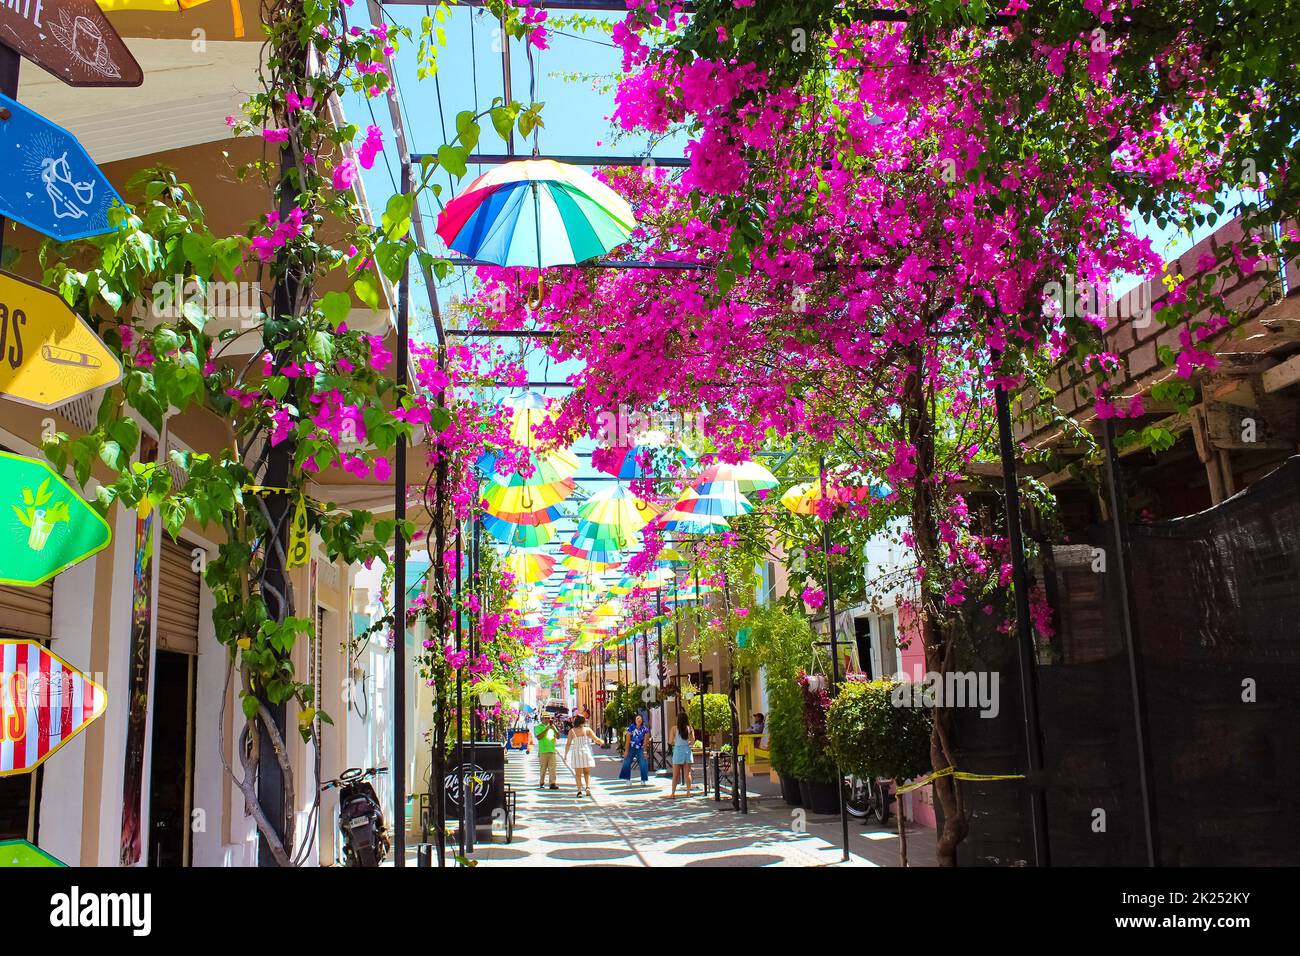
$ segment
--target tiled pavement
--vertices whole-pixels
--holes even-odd
[[[562,747],[557,791],[537,790],[537,755],[510,751],[506,777],[519,796],[513,842],[505,844],[502,837],[476,847],[473,857],[483,866],[898,866],[897,835],[893,829],[876,828],[850,821],[851,860],[842,863],[840,819],[793,811],[775,796],[751,791],[750,814],[733,812],[726,797],[719,803],[701,793],[697,764],[695,795],[668,799],[669,779],[652,775],[646,786],[634,774],[631,782],[616,779],[621,760],[598,749],[592,797],[576,798],[573,774],[563,762]],[[914,826],[908,829],[909,855],[914,865],[933,865],[933,831]]]

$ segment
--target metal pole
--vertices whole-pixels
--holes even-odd
[[[0,92],[13,99],[17,99],[19,84],[21,57],[18,52],[4,45],[0,45]],[[0,265],[3,265],[3,255],[5,232],[7,225],[6,217],[0,216]],[[5,121],[10,117],[6,116],[0,117],[0,121]]]
[[[831,660],[831,689],[833,697],[839,683],[839,653],[835,613],[834,592],[831,563],[830,514],[822,522],[822,541],[825,560],[826,588]],[[843,861],[847,862],[850,858],[849,829],[844,779],[837,763],[836,778],[841,826]],[[819,474],[820,488],[823,500],[830,501],[827,494],[825,460],[824,455],[819,458]]]
[[[681,663],[681,655],[680,618],[675,609],[674,616],[675,648],[675,678],[677,686],[677,692],[675,696],[675,722],[678,714],[683,710],[682,703],[683,675]]]
[[[1050,851],[1047,834],[1045,793],[1040,777],[1043,764],[1043,754],[1040,729],[1038,723],[1038,700],[1036,670],[1036,655],[1030,625],[1027,566],[1024,553],[1020,511],[1020,503],[1010,413],[1009,396],[1003,387],[995,386],[995,398],[1004,489],[1007,530],[1011,553],[1019,651],[1019,667],[1029,776],[1030,808],[1035,862],[1037,866],[1050,866]]]
[[[694,599],[695,639],[696,649],[699,654],[699,659],[697,667],[698,681],[698,688],[700,700],[700,721],[699,726],[701,733],[705,733],[705,714],[703,656],[702,648],[700,646],[700,600],[698,566],[698,562],[694,569]]]
[[[663,749],[665,769],[671,769],[668,759],[668,743],[672,736],[668,732],[666,721],[665,702],[663,692],[663,677],[664,673],[662,649],[662,586],[656,591],[657,605],[656,617],[661,619],[656,621],[656,650],[657,660],[658,698],[661,726],[661,748]]]
[[[1104,436],[1111,516],[1115,540],[1122,613],[1121,620],[1129,667],[1130,686],[1138,761],[1140,795],[1143,811],[1144,833],[1148,866],[1156,867],[1159,857],[1159,839],[1156,827],[1156,811],[1152,800],[1149,776],[1149,749],[1143,675],[1134,618],[1129,577],[1128,535],[1121,509],[1119,463],[1114,444],[1114,420],[1106,419],[1104,425]]]
[[[509,39],[504,15],[501,16],[500,23],[502,50],[503,88],[504,102],[507,106],[513,102]],[[507,137],[507,155],[513,157],[515,150],[514,128],[512,124]]]
[[[466,810],[464,765],[463,676],[463,666],[456,669],[456,709],[455,713],[457,746],[456,753],[457,765],[455,769],[458,779],[461,807],[458,830],[458,843],[459,855],[463,858],[466,852],[465,834],[467,814]],[[461,598],[463,591],[462,576],[463,547],[462,549],[463,527],[458,521],[457,526],[455,550],[456,559],[455,646],[458,656],[462,648],[462,603]]]
[[[405,436],[399,435],[395,450],[394,508],[397,525],[394,546],[394,653],[393,658],[394,694],[392,782],[395,821],[394,834],[394,867],[405,867],[406,827],[406,582],[407,542],[402,527],[406,519],[406,460],[407,452]],[[404,264],[398,291],[396,392],[400,397],[408,388],[410,271],[408,258]],[[400,193],[404,196],[410,193],[411,171],[409,163],[402,161]]]
[[[477,696],[469,701],[470,713],[469,768],[469,790],[462,789],[466,807],[467,826],[466,839],[468,849],[472,852],[476,844],[477,832],[475,788],[476,784],[478,723]],[[472,513],[472,526],[469,588],[479,603],[483,600],[479,592],[480,562],[480,522],[477,510]],[[479,612],[472,612],[468,620],[469,628],[470,663],[476,659],[478,651],[478,633],[481,616]]]

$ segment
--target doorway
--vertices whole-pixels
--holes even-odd
[[[155,700],[152,727],[151,753],[149,865],[161,867],[190,866],[193,782],[195,659],[193,655],[159,649],[156,654]]]

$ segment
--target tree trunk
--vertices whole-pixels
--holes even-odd
[[[918,348],[910,356],[914,370],[910,375],[907,429],[909,442],[916,448],[916,466],[912,512],[912,530],[917,558],[931,578],[943,564],[934,517],[933,487],[930,482],[935,466],[934,426],[929,396],[922,380],[923,357]],[[933,782],[935,795],[943,811],[944,823],[937,842],[936,855],[940,866],[957,866],[956,849],[968,831],[960,787],[952,775],[937,777]],[[955,654],[955,640],[949,629],[939,626],[923,579],[919,615],[927,673],[944,675],[953,667]],[[930,746],[931,766],[936,773],[953,766],[954,712],[944,703],[934,708]]]

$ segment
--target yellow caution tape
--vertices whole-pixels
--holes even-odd
[[[933,773],[921,780],[907,785],[898,787],[896,793],[900,795],[921,787],[941,777],[951,776],[956,779],[980,782],[1026,779],[1024,774],[982,774],[958,771],[954,767],[950,766]]]

